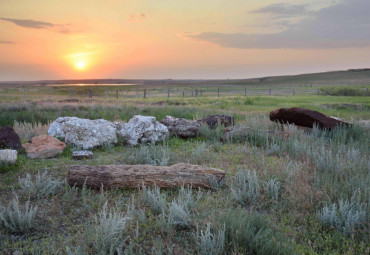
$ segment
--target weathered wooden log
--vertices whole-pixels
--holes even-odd
[[[161,188],[167,188],[191,185],[192,188],[210,188],[210,181],[213,180],[221,181],[225,175],[225,171],[218,169],[195,165],[181,163],[170,166],[131,165],[103,165],[99,166],[87,165],[79,165],[71,166],[68,175],[68,184],[82,187],[86,181],[86,186],[92,188],[100,188],[102,184],[106,188],[118,188],[123,187],[136,188],[141,185],[152,186],[156,185]]]

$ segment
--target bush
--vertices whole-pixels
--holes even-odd
[[[20,207],[18,197],[15,197],[10,203],[7,208],[1,208],[0,215],[0,224],[6,229],[11,232],[16,233],[25,233],[30,232],[30,230],[34,228],[35,222],[35,218],[38,210],[38,206],[29,206],[29,201],[27,201],[23,211]]]
[[[189,208],[187,208],[186,203],[183,203],[175,200],[173,201],[172,201],[169,207],[168,224],[178,229],[186,229],[190,227],[191,216],[190,213]]]
[[[273,179],[271,179],[267,182],[264,182],[263,186],[264,190],[268,197],[272,199],[273,200],[277,201],[279,197],[280,189],[280,182],[277,181]]]
[[[192,188],[190,187],[184,188],[186,187],[182,186],[179,191],[178,197],[177,200],[180,204],[183,204],[186,208],[193,209],[197,201],[201,198],[202,194],[202,193],[200,190],[198,191],[196,200],[194,200],[194,197]]]
[[[271,228],[271,223],[263,216],[253,213],[249,214],[242,210],[238,209],[229,209],[218,217],[218,222],[225,225],[225,248],[227,254],[269,254],[267,255],[276,254],[295,254],[294,248],[289,239],[284,235]]]
[[[32,198],[38,198],[45,197],[56,194],[61,188],[64,184],[65,183],[59,179],[61,178],[55,179],[53,179],[50,175],[49,176],[47,171],[41,173],[39,171],[35,178],[34,182],[30,174],[26,174],[26,178],[18,178],[18,181],[21,187],[23,193],[28,195]]]
[[[366,221],[366,211],[357,199],[353,197],[351,201],[347,200],[340,200],[338,204],[334,203],[325,206],[317,213],[318,219],[325,225],[323,226],[332,227],[345,234],[349,235],[353,233],[362,227],[362,223]]]
[[[202,255],[217,255],[222,254],[224,248],[225,236],[225,226],[220,230],[219,230],[217,234],[212,234],[211,232],[210,223],[208,223],[205,231],[203,233],[202,229],[199,234],[198,229],[196,233],[197,247],[198,253]]]
[[[168,146],[142,145],[135,153],[135,155],[133,155],[134,160],[133,164],[141,164],[159,166],[166,166],[170,165],[171,157],[170,148],[169,150]]]
[[[260,194],[260,187],[258,178],[255,171],[251,172],[250,170],[239,170],[237,174],[233,177],[231,185],[231,191],[233,196],[235,200],[243,204],[247,203],[251,203],[253,204],[259,198]]]
[[[94,217],[93,236],[92,234],[93,239],[91,245],[95,254],[108,254],[112,255],[117,253],[119,254],[122,249],[124,245],[124,241],[128,238],[124,236],[128,219],[128,218],[123,215],[123,213],[118,212],[114,209],[108,210],[106,201],[101,211]]]
[[[166,208],[166,201],[165,197],[161,194],[160,189],[160,188],[156,186],[152,189],[150,187],[148,188],[144,185],[143,184],[142,188],[145,200],[145,201],[152,209],[155,214],[157,214],[164,213],[164,212]]]

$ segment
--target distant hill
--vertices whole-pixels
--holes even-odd
[[[141,79],[92,79],[70,80],[50,80],[28,81],[4,81],[0,82],[0,87],[5,87],[11,85],[15,86],[54,85],[81,84],[90,84],[94,85],[105,84],[128,84],[152,86],[169,85],[249,85],[267,85],[271,86],[278,85],[346,85],[355,85],[370,84],[370,68],[364,68],[360,69],[351,69],[344,71],[334,71],[318,73],[314,73],[294,75],[276,76],[271,76],[247,79],[239,79],[207,80],[203,79],[199,80],[189,79],[180,80],[166,79],[149,79],[145,80]]]

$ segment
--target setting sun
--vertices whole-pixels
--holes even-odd
[[[86,67],[86,66],[85,62],[81,61],[79,61],[75,63],[75,65],[76,69],[80,70],[84,70]]]

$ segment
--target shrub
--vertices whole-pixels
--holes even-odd
[[[189,210],[186,205],[185,203],[182,203],[178,201],[174,200],[175,201],[172,201],[169,207],[168,222],[169,225],[174,227],[178,229],[186,229],[190,227],[191,216]]]
[[[182,204],[187,208],[192,209],[195,205],[197,201],[201,198],[202,194],[202,193],[200,190],[198,191],[196,200],[194,200],[194,197],[192,188],[190,187],[184,188],[186,187],[182,186],[179,191],[178,197],[177,200],[180,204]]]
[[[35,176],[35,180],[33,182],[31,175],[27,174],[25,178],[18,178],[18,181],[21,187],[23,193],[28,195],[33,198],[37,198],[46,197],[57,193],[61,188],[64,184],[65,183],[59,179],[61,178],[55,179],[53,179],[50,175],[49,176],[47,171],[41,173],[40,172]]]
[[[272,199],[273,200],[277,201],[279,197],[280,189],[280,182],[273,179],[271,179],[267,182],[264,182],[263,186],[264,190],[268,197]]]
[[[22,122],[18,122],[14,119],[14,129],[15,131],[23,141],[28,141],[32,139],[33,137],[40,136],[40,135],[47,134],[48,126],[50,125],[42,125],[44,124],[38,122],[34,123]]]
[[[259,198],[260,194],[260,187],[258,178],[255,171],[251,172],[250,170],[239,170],[238,172],[232,180],[231,187],[231,191],[234,198],[234,199],[243,204],[248,203],[254,203]]]
[[[165,166],[170,165],[171,157],[170,149],[166,146],[144,145],[142,145],[136,152],[134,156],[134,160],[133,164],[142,164],[160,166]]]
[[[212,234],[211,232],[210,223],[207,223],[207,226],[205,231],[203,233],[202,229],[199,234],[198,229],[196,233],[197,247],[198,253],[202,255],[217,255],[222,254],[224,248],[225,234],[225,226],[220,230],[219,230],[217,234]]]
[[[159,214],[165,211],[166,207],[166,200],[162,193],[161,195],[160,188],[156,186],[155,185],[153,189],[147,187],[143,184],[142,188],[145,200],[145,201],[151,208],[155,214]]]
[[[340,200],[338,204],[334,203],[329,205],[325,205],[322,209],[318,211],[317,215],[319,219],[324,225],[328,227],[332,227],[343,233],[347,235],[354,233],[357,229],[361,228],[362,224],[366,219],[366,211],[359,202],[356,198],[352,197],[351,201],[347,200]]]
[[[27,200],[23,211],[20,207],[18,197],[15,197],[10,203],[7,208],[1,208],[0,215],[0,224],[6,229],[11,232],[18,233],[26,233],[30,231],[34,227],[35,223],[35,218],[38,210],[38,206],[30,206]]]
[[[128,219],[128,218],[119,212],[114,209],[108,210],[106,201],[101,211],[94,217],[93,235],[92,246],[95,254],[108,254],[112,255],[117,253],[119,254],[122,249],[124,245],[124,241],[128,238],[124,236]]]
[[[222,188],[226,186],[226,183],[225,178],[224,178],[220,180],[218,180],[218,178],[212,175],[209,179],[209,182],[211,189],[216,190],[222,189]]]
[[[218,222],[225,225],[225,248],[227,254],[269,254],[267,255],[276,254],[295,254],[294,248],[289,239],[284,235],[271,228],[271,223],[263,216],[259,215],[256,213],[246,213],[245,211],[238,209],[229,209],[218,217]]]

